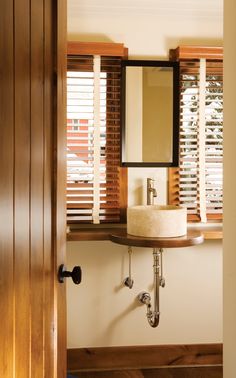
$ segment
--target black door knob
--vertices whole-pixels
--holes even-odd
[[[82,271],[80,266],[75,266],[72,271],[72,272],[66,270],[66,268],[63,264],[61,265],[60,265],[58,273],[58,279],[60,283],[63,283],[65,278],[70,277],[71,277],[73,281],[75,284],[79,284],[81,283],[82,275]]]

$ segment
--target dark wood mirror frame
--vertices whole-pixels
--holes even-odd
[[[121,91],[121,158],[121,166],[132,167],[178,167],[179,143],[179,63],[175,61],[144,60],[123,60],[122,63]],[[126,161],[126,114],[127,111],[126,106],[126,77],[127,67],[169,67],[173,68],[173,113],[172,144],[172,157],[171,161],[151,162],[138,162]]]

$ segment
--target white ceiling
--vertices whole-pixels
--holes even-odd
[[[223,14],[223,0],[68,0],[68,17],[75,17],[76,15],[89,14],[105,14],[103,13],[116,14],[130,13],[143,14],[148,14],[152,15],[156,13],[168,16],[173,15],[177,16],[186,15],[197,18],[201,17],[216,18],[222,18]]]

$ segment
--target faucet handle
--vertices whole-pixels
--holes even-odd
[[[152,178],[147,178],[147,185],[148,187],[152,187],[152,185],[153,185],[155,180]]]

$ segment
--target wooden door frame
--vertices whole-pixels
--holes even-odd
[[[55,154],[55,181],[54,190],[55,206],[53,206],[54,212],[54,218],[56,223],[54,229],[54,244],[56,252],[55,255],[56,259],[55,264],[55,273],[57,300],[57,328],[59,331],[57,335],[57,373],[56,377],[66,377],[67,356],[66,353],[67,343],[66,320],[66,285],[59,283],[57,277],[58,269],[61,264],[65,264],[66,254],[66,80],[67,58],[67,0],[58,0],[56,24],[57,33],[56,44],[56,54],[55,59],[57,66],[56,72],[57,72],[56,81],[56,93],[57,99],[56,104],[56,108],[54,112],[54,122],[55,126],[54,130]]]

